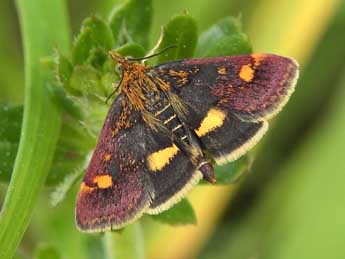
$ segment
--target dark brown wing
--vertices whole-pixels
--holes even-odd
[[[76,218],[77,224],[80,230],[90,232],[96,232],[121,228],[123,226],[131,222],[142,215],[149,206],[154,196],[153,188],[147,170],[145,158],[147,150],[147,128],[142,119],[140,114],[129,107],[125,97],[121,94],[111,106],[90,163],[80,188],[77,201],[76,212]]]
[[[144,213],[156,214],[169,208],[182,199],[191,188],[202,178],[201,174],[190,160],[189,156],[178,148],[169,136],[153,129],[144,121],[141,114],[131,109],[125,96],[120,95],[115,101],[111,107],[100,135],[99,140],[84,178],[79,191],[76,210],[76,218],[79,229],[88,232],[96,232],[117,229],[122,227],[138,218]]]
[[[149,208],[146,212],[149,214],[157,214],[168,209],[181,200],[193,186],[197,184],[202,177],[202,174],[197,169],[198,165],[193,163],[190,156],[177,144],[172,142],[170,138],[159,132],[152,131],[150,135],[150,145],[147,150],[147,154],[146,159],[150,177],[154,190],[155,196],[151,203]]]
[[[186,123],[199,137],[204,147],[215,159],[219,164],[236,159],[250,149],[264,134],[268,127],[267,120],[273,116],[285,105],[294,89],[298,74],[298,67],[296,62],[288,58],[269,54],[257,54],[255,55],[247,55],[200,59],[192,59],[166,63],[156,67],[154,72],[171,85],[171,90],[176,93],[188,108]]]

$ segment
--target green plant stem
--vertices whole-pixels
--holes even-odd
[[[107,259],[145,259],[144,249],[144,245],[142,231],[140,223],[138,221],[128,226],[124,230],[117,232],[109,232],[105,234],[104,239],[105,248],[106,254]]]
[[[24,43],[25,63],[25,91],[24,114],[20,144],[16,159],[10,184],[7,191],[0,217],[0,258],[11,258],[14,254],[17,247],[28,225],[36,199],[45,181],[51,163],[61,126],[61,113],[48,97],[46,85],[48,81],[52,79],[52,73],[42,66],[39,59],[53,53],[53,48],[58,47],[64,54],[68,50],[70,40],[66,6],[64,0],[16,0]]]

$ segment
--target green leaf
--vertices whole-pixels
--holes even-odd
[[[115,44],[110,27],[101,19],[97,17],[93,16],[84,20],[83,25],[81,31],[76,40],[74,46],[72,50],[72,61],[74,65],[80,64],[84,64],[88,59],[90,55],[90,51],[93,49],[101,49],[105,52],[113,48]]]
[[[106,92],[106,96],[109,96],[114,90],[114,83],[120,82],[119,81],[119,77],[114,71],[112,72],[104,73],[101,79],[101,83]]]
[[[53,99],[60,107],[74,118],[80,120],[82,120],[84,117],[83,113],[80,107],[81,106],[78,106],[76,102],[74,102],[71,98],[67,96],[63,86],[55,84],[48,84],[48,89],[49,93]]]
[[[67,121],[63,124],[60,136],[58,142],[53,161],[46,183],[47,186],[54,186],[61,183],[68,175],[75,174],[76,171],[81,171],[81,168],[85,168],[85,160],[87,156],[95,146],[96,140],[82,124],[75,120]]]
[[[89,64],[98,69],[102,67],[104,63],[107,59],[108,57],[108,53],[102,48],[94,48],[90,50],[89,55],[86,61],[87,64]]]
[[[71,76],[73,70],[73,66],[69,59],[63,55],[62,55],[58,50],[56,54],[57,56],[56,62],[57,72],[58,78],[60,82],[64,84],[68,83],[69,80]]]
[[[110,49],[114,47],[115,43],[114,44],[114,39],[110,28],[107,23],[100,18],[95,16],[93,16],[84,20],[83,25],[86,28],[90,29],[92,33],[91,35],[92,37],[93,42],[99,45],[95,47],[103,47],[106,49]]]
[[[59,138],[52,165],[48,176],[46,180],[46,185],[54,185],[61,182],[67,174],[73,173],[76,169],[85,164],[85,157],[95,145],[95,139],[76,121],[69,121],[69,123],[64,123],[62,127],[61,134]],[[19,144],[21,125],[23,113],[23,106],[13,106],[1,105],[0,110],[0,181],[5,182],[9,182]]]
[[[240,18],[228,17],[221,20],[206,31],[202,33],[199,39],[196,52],[196,56],[201,57],[223,56],[230,55],[247,54],[252,52],[252,48],[247,35],[242,32],[242,26]]]
[[[20,133],[23,114],[23,107],[21,106],[0,105],[0,160],[0,181],[9,181],[13,167],[19,144]]]
[[[104,243],[103,238],[104,240],[104,234],[100,234],[98,235],[86,235],[87,237],[83,243],[84,251],[87,256],[86,257],[86,258],[91,259],[107,259],[106,254],[106,252],[104,248]],[[116,258],[122,259],[118,257],[111,257],[116,259],[118,259]]]
[[[0,137],[1,141],[8,142],[18,142],[20,135],[23,113],[23,107],[21,106],[17,106],[2,104],[0,104]]]
[[[55,186],[61,183],[63,179],[71,175],[83,165],[85,160],[86,155],[83,151],[79,152],[79,153],[75,150],[60,149],[55,156],[52,165],[52,167],[49,172],[45,185],[50,187]]]
[[[73,95],[85,96],[98,94],[102,96],[106,96],[106,92],[101,83],[101,73],[91,65],[83,64],[85,65],[81,65],[75,66],[68,86],[66,89],[68,91]]]
[[[41,66],[42,64],[42,67],[48,70],[52,70],[56,68],[56,56],[54,55],[49,55],[47,56],[42,57],[39,59]]]
[[[193,208],[189,201],[187,199],[183,199],[178,203],[170,209],[161,213],[157,215],[150,216],[154,219],[163,223],[166,223],[172,225],[181,225],[192,224],[196,224],[196,216]]]
[[[146,52],[145,53],[145,49],[140,45],[135,43],[128,43],[116,49],[116,53],[117,52],[123,56],[128,56],[137,58],[138,57],[144,57]]]
[[[56,186],[50,197],[52,206],[55,207],[63,200],[64,200],[67,195],[71,190],[74,185],[82,175],[84,171],[85,167],[85,165],[81,165],[83,166],[78,167],[71,173],[66,176],[63,181]]]
[[[129,0],[119,5],[115,6],[110,15],[109,22],[113,35],[116,40],[117,46],[120,46],[125,44],[134,42],[138,43],[146,48],[148,47],[148,38],[150,31],[152,19],[152,0]]]
[[[158,50],[162,50],[169,46],[176,46],[176,48],[169,49],[163,54],[158,57],[158,63],[161,63],[173,60],[188,58],[193,56],[197,41],[198,34],[197,31],[197,25],[195,19],[186,14],[176,16],[170,20],[168,24],[163,28],[163,37],[158,49]]]
[[[60,254],[56,248],[50,245],[46,244],[41,244],[36,248],[35,253],[33,258],[36,259],[58,259],[62,258]]]
[[[0,181],[5,182],[9,182],[13,168],[13,166],[17,152],[19,144],[17,139],[17,142],[15,143],[10,142],[6,141],[0,141]]]
[[[251,166],[253,160],[252,155],[248,154],[235,161],[222,166],[216,165],[214,165],[214,170],[215,168],[217,182],[215,183],[218,185],[230,184],[235,182],[239,180],[249,169]]]

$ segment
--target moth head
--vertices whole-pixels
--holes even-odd
[[[114,51],[110,51],[109,53],[111,58],[116,62],[119,68],[123,71],[128,70],[128,66],[129,67],[131,62],[125,57]]]

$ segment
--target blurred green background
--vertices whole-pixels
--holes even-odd
[[[295,93],[286,107],[272,123],[269,132],[256,150],[256,157],[250,173],[238,184],[226,187],[198,186],[189,196],[197,214],[198,222],[196,226],[172,227],[151,221],[144,230],[146,258],[198,258],[271,259],[345,258],[345,65],[345,2],[340,0],[279,0],[185,0],[161,1],[155,0],[154,5],[154,18],[151,45],[158,39],[161,24],[166,24],[172,15],[186,11],[196,18],[201,32],[223,17],[241,15],[245,32],[249,35],[254,52],[268,52],[296,58],[301,66],[301,75]],[[37,246],[53,246],[65,258],[104,258],[98,236],[80,234],[74,227],[74,213],[75,191],[57,208],[51,208],[47,197],[51,190],[45,189],[40,197],[29,227],[18,249],[17,258],[31,258]],[[23,104],[24,72],[22,44],[18,18],[13,0],[0,0],[0,103]],[[93,13],[106,17],[114,3],[119,1],[70,0],[68,4],[72,35],[78,34],[83,19]],[[6,188],[3,184],[0,194],[0,204],[3,199]]]

